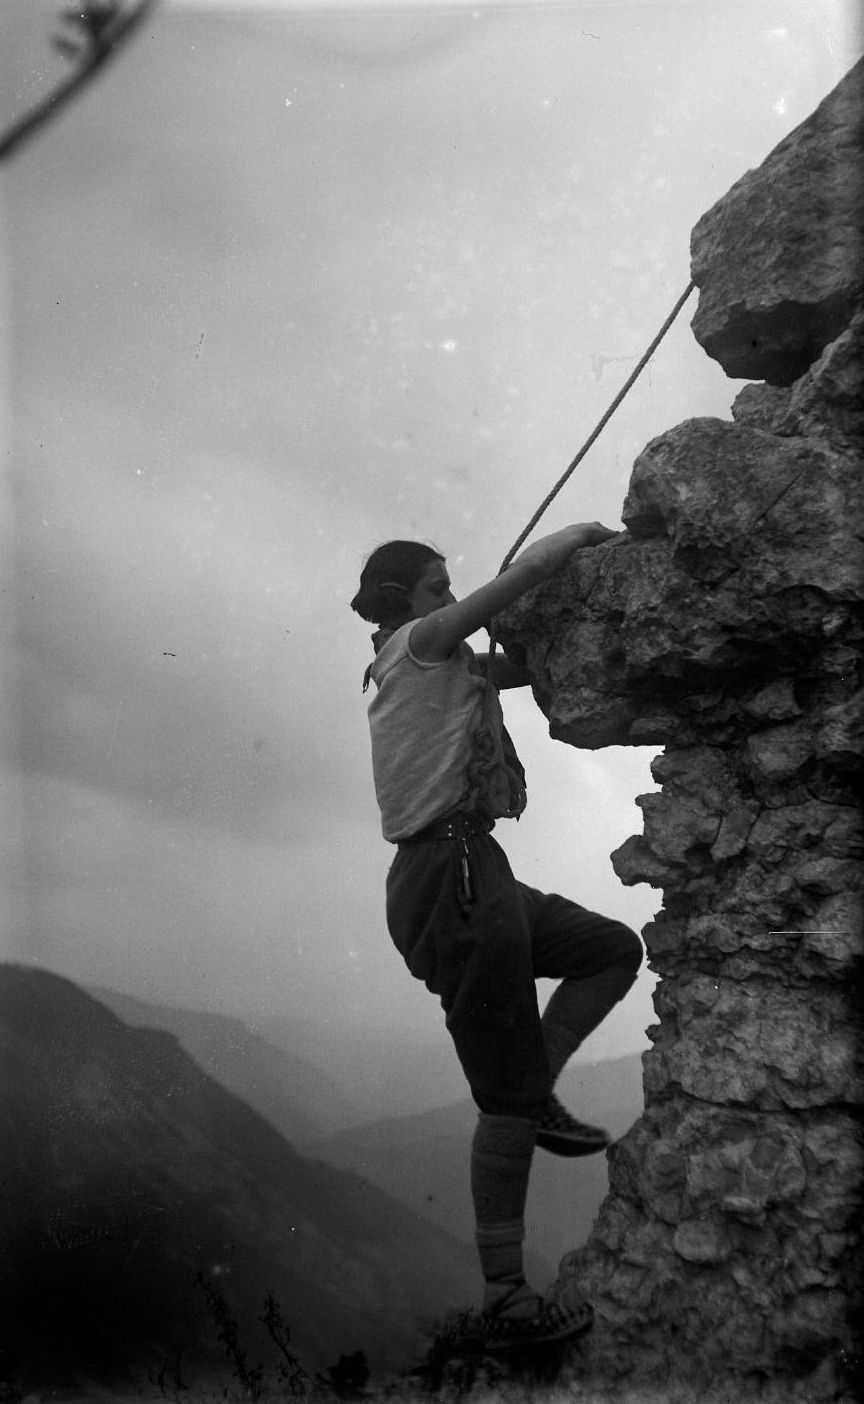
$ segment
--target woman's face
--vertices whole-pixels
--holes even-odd
[[[456,602],[444,561],[439,559],[431,562],[425,567],[409,597],[409,602],[412,618],[423,617],[443,607]]]

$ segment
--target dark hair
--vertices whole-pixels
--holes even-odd
[[[368,558],[361,573],[359,590],[351,602],[351,607],[365,620],[382,625],[405,623],[411,616],[409,599],[420,577],[431,562],[444,559],[441,553],[433,547],[420,542],[397,540],[380,545]]]

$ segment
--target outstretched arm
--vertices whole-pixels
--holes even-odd
[[[411,649],[419,659],[430,662],[443,660],[466,638],[527,591],[539,584],[558,569],[576,548],[597,545],[617,534],[598,522],[573,525],[543,538],[525,549],[504,572],[460,601],[435,610],[417,622],[411,632]]]

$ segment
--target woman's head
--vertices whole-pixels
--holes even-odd
[[[386,543],[374,550],[364,565],[360,580],[360,589],[351,602],[351,607],[365,620],[385,626],[397,626],[412,618],[412,597],[418,584],[432,563],[443,562],[444,558],[435,548],[419,542],[398,540]]]

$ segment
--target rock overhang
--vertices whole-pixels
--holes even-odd
[[[862,142],[850,95],[861,92],[861,67],[694,231],[694,263],[702,295],[694,329],[731,375],[742,374],[735,341],[748,335],[760,354],[745,372],[761,379],[737,395],[731,420],[693,419],[655,438],[636,459],[623,513],[626,531],[573,557],[561,574],[518,602],[501,620],[501,641],[526,663],[553,737],[576,746],[662,745],[651,769],[662,790],[639,798],[644,827],[612,856],[620,880],[662,888],[663,908],[643,932],[652,969],[660,976],[644,1069],[645,1113],[610,1155],[610,1192],[586,1247],[564,1260],[558,1293],[591,1296],[597,1317],[576,1368],[592,1379],[688,1379],[695,1390],[733,1379],[739,1399],[773,1379],[784,1402],[805,1379],[808,1404],[848,1398],[848,1364],[855,1351],[857,1209],[864,1161],[860,1115],[864,1094],[855,992],[864,960],[861,924],[862,834],[856,786],[862,751],[862,429],[864,425],[864,284],[850,260],[861,242],[856,192],[834,208],[857,227],[839,227],[827,256],[818,227],[778,242],[776,215],[784,198],[792,202],[787,232],[822,200],[826,181]],[[852,122],[829,159],[824,138]]]

